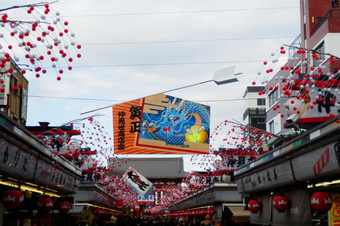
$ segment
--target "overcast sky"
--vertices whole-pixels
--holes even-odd
[[[235,73],[242,72],[239,82],[220,86],[210,83],[169,93],[169,95],[206,104],[211,106],[211,130],[224,120],[235,120],[242,121],[246,101],[242,99],[246,87],[254,81],[261,86],[260,71],[265,75],[263,62],[275,58],[282,44],[290,44],[300,33],[299,0],[245,0],[241,1],[223,0],[127,0],[59,0],[50,7],[60,13],[62,18],[69,22],[69,28],[75,33],[77,42],[82,45],[82,58],[72,64],[74,70],[63,73],[61,81],[57,81],[55,73],[47,74],[37,79],[33,73],[26,75],[29,80],[28,126],[38,125],[38,121],[47,121],[56,126],[84,116],[79,113],[113,104],[208,80],[212,78],[214,71],[232,65],[236,65]],[[108,109],[96,112],[103,115],[95,118],[112,134],[112,110]],[[1,7],[22,4],[20,0],[3,1]],[[283,60],[289,57],[283,55]],[[21,17],[30,18],[21,14]]]

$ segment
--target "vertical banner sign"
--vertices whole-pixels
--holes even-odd
[[[193,102],[162,94],[155,95],[139,99],[113,106],[114,146],[114,150],[115,154],[209,154],[209,137],[210,115],[210,107]]]
[[[333,204],[331,209],[330,212],[330,225],[333,226],[340,225],[340,194],[333,194],[332,197]]]
[[[153,192],[153,184],[142,175],[131,167],[129,167],[125,173],[124,172],[123,178],[136,193],[142,197],[145,198]]]

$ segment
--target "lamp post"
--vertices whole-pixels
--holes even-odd
[[[174,91],[199,85],[204,84],[210,82],[215,82],[216,85],[221,85],[236,82],[239,80],[234,76],[239,75],[243,73],[239,73],[235,74],[234,72],[235,70],[235,65],[233,65],[228,67],[215,71],[214,75],[212,79],[188,85],[181,87],[168,90],[150,95],[149,96],[155,95],[163,93],[168,93]],[[117,105],[115,104],[103,107],[88,111],[80,113],[80,115],[82,115],[90,113],[108,108],[113,107],[111,106]]]

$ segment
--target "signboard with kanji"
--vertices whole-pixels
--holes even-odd
[[[159,94],[150,96],[113,106],[114,144],[114,150],[115,154],[209,154],[209,137],[210,115],[210,107],[208,106],[189,101],[163,94]]]
[[[332,198],[333,204],[331,210],[329,211],[330,217],[330,225],[335,226],[340,225],[340,195],[338,194],[334,194],[333,196],[332,194]]]
[[[153,191],[153,184],[141,174],[135,170],[131,167],[129,167],[125,173],[124,172],[123,178],[132,189],[139,195],[144,198],[148,197]]]

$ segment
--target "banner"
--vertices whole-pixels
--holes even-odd
[[[209,137],[210,115],[210,107],[193,102],[162,94],[155,95],[135,100],[113,106],[114,143],[114,150],[115,154],[209,154]]]

